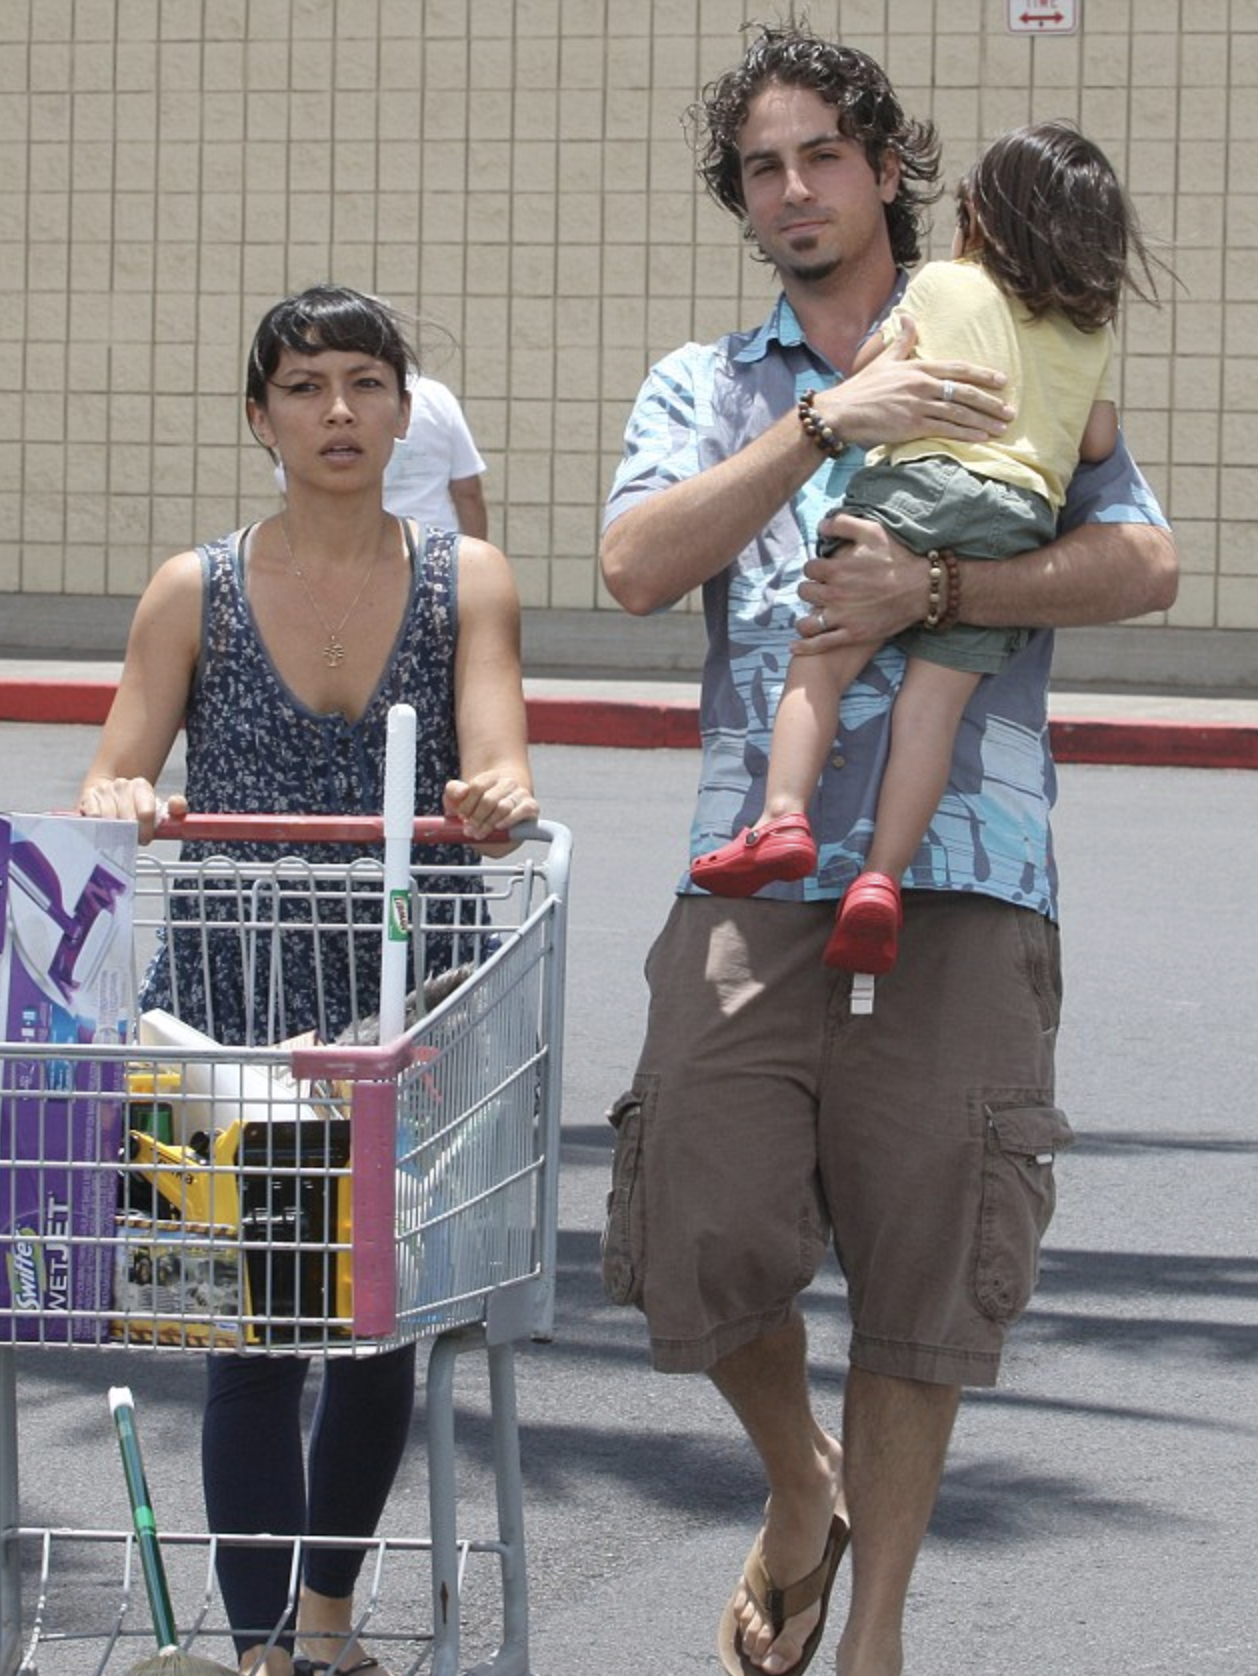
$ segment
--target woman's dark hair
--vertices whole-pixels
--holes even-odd
[[[1126,287],[1149,302],[1157,300],[1150,255],[1142,239],[1135,213],[1105,154],[1070,123],[1058,119],[1011,130],[992,143],[957,185],[959,219],[964,230],[973,215],[982,239],[974,255],[1005,293],[1021,302],[1033,318],[1058,310],[1083,332],[1097,330],[1113,322]]]
[[[410,370],[418,371],[418,359],[406,338],[399,319],[391,307],[380,300],[345,287],[322,283],[283,299],[269,310],[258,326],[249,355],[246,380],[246,396],[262,410],[267,406],[267,387],[285,349],[300,353],[316,353],[325,350],[359,353],[389,364],[397,375],[399,394],[405,390]]]
[[[880,175],[888,156],[898,161],[901,177],[896,199],[885,208],[892,253],[897,264],[912,265],[919,258],[924,207],[938,198],[940,145],[934,124],[907,118],[882,68],[864,52],[816,36],[805,27],[757,25],[759,36],[747,50],[740,64],[707,86],[687,114],[687,125],[697,157],[700,175],[714,200],[744,220],[744,238],[755,238],[745,218],[739,139],[751,102],[770,84],[810,89],[835,108],[837,131],[862,146],[872,169]]]

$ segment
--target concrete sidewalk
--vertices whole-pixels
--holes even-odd
[[[1258,697],[1226,697],[1091,691],[1054,692],[1049,700],[1053,747],[1057,761],[1216,768],[1258,768]],[[694,682],[540,677],[525,680],[533,743],[635,748],[694,748],[698,742],[698,683]],[[0,722],[96,724],[104,720],[121,670],[121,662],[63,658],[0,657]]]

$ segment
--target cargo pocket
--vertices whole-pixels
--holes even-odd
[[[607,1211],[601,1250],[603,1287],[610,1300],[619,1305],[641,1304],[645,1224],[644,1196],[640,1177],[643,1136],[643,1103],[646,1078],[633,1089],[621,1095],[606,1115],[616,1132],[611,1187],[607,1196]]]
[[[976,1300],[983,1313],[995,1321],[1011,1323],[1026,1309],[1038,1278],[1040,1243],[1055,1208],[1054,1160],[1057,1152],[1070,1146],[1075,1138],[1063,1113],[1054,1106],[988,1099],[983,1105],[985,1137],[978,1251],[975,1279]]]

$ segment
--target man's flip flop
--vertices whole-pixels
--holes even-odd
[[[833,1583],[850,1535],[848,1523],[837,1513],[833,1515],[822,1558],[812,1572],[782,1590],[775,1586],[764,1563],[759,1534],[743,1567],[742,1583],[762,1616],[772,1625],[774,1639],[780,1634],[787,1621],[819,1601],[821,1614],[804,1642],[800,1658],[783,1676],[801,1676],[813,1659],[824,1633]],[[716,1644],[727,1676],[765,1676],[762,1666],[751,1660],[743,1650],[738,1617],[732,1596],[722,1617]]]

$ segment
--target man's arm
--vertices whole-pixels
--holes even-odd
[[[820,455],[792,409],[737,455],[654,491],[617,517],[606,529],[600,555],[604,578],[613,597],[630,613],[644,615],[672,605],[726,567],[817,470]],[[1003,373],[961,364],[910,360],[914,334],[908,331],[866,369],[817,395],[815,409],[841,437],[869,444],[898,442],[930,432],[973,442],[1001,433],[1013,412],[995,392],[1005,381]],[[954,383],[953,400],[940,401],[944,379]],[[676,391],[659,398],[663,405],[676,406]]]
[[[1043,548],[1003,560],[961,560],[961,619],[977,626],[1067,627],[1111,623],[1170,608],[1177,594],[1178,564],[1173,536],[1164,526],[1138,523],[1088,523],[1069,531]],[[841,516],[828,525],[846,543],[833,558],[810,560],[800,592],[803,602],[839,626],[822,633],[812,616],[800,621],[801,650],[823,652],[849,643],[880,642],[925,619],[929,606],[928,564],[872,522]]]
[[[971,597],[964,607],[966,620],[984,626],[1068,627],[1112,623],[1170,608],[1177,596],[1178,564],[1174,538],[1168,529],[1153,525],[1094,522],[1071,530],[1042,550],[1018,558],[1013,576],[1000,577],[1004,564],[970,560],[962,569],[962,599],[969,585]]]
[[[626,611],[643,616],[672,605],[726,567],[816,470],[820,456],[792,413],[777,422],[738,455],[655,492],[615,519],[605,532],[599,557],[609,592]]]
[[[1121,439],[1108,459],[1077,469],[1062,516],[1062,533],[1044,548],[1002,560],[961,560],[960,620],[980,626],[1068,627],[1109,623],[1168,609],[1174,603],[1179,579],[1175,542],[1152,495]],[[814,616],[801,621],[801,648],[820,651],[852,642],[880,641],[923,619],[928,608],[928,565],[873,523],[838,514],[822,520],[821,532],[845,543],[832,558],[810,560],[800,590],[802,603],[824,613],[832,627],[823,634]]]

